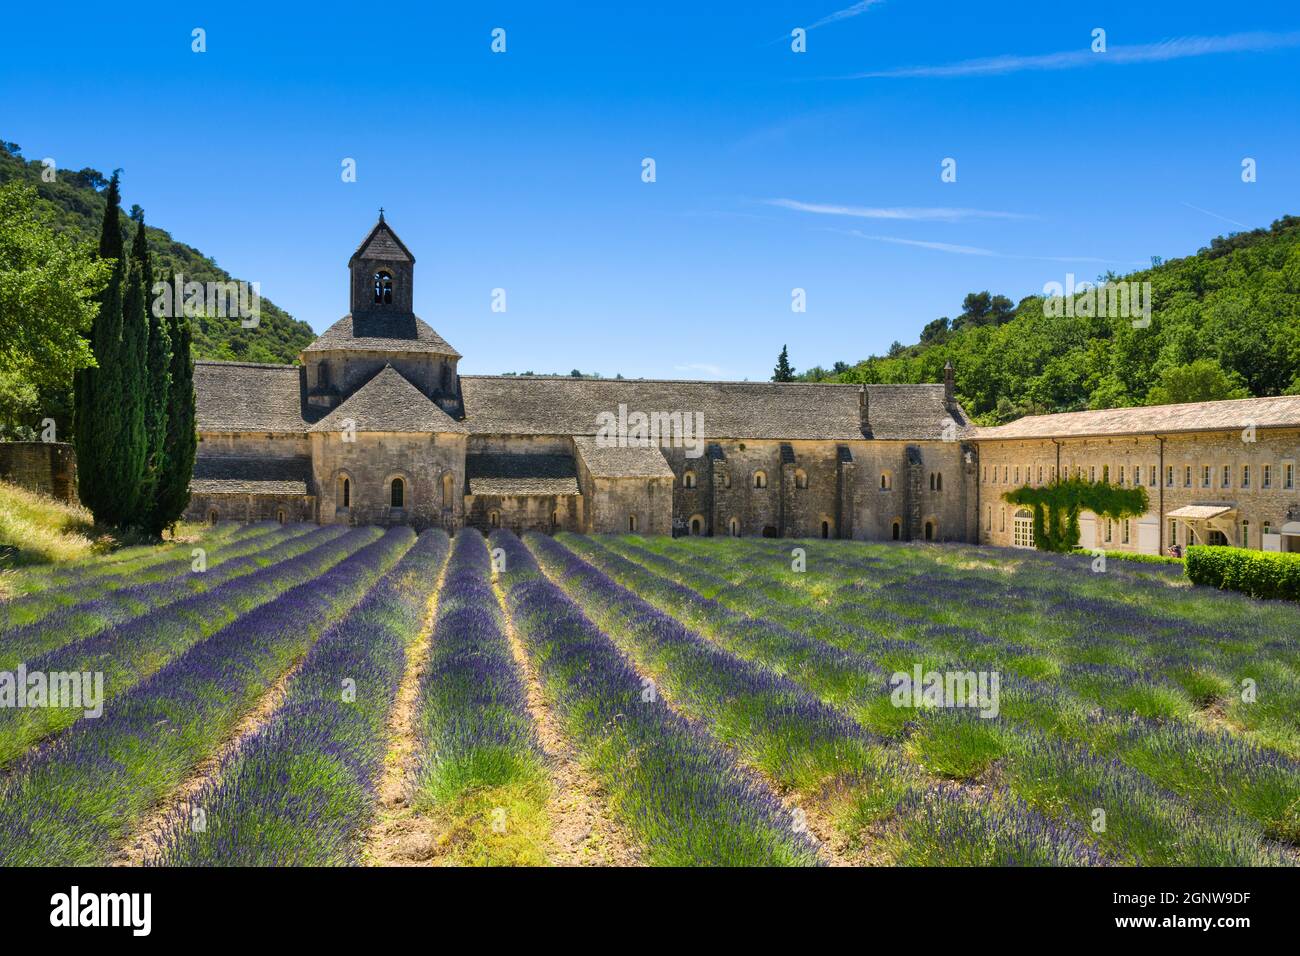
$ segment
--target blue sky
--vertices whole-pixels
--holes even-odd
[[[124,169],[124,203],[140,203],[149,217],[321,331],[347,310],[347,259],[381,207],[416,257],[416,311],[463,353],[463,373],[587,370],[664,378],[767,378],[784,342],[797,369],[883,352],[894,339],[913,342],[925,321],[958,313],[965,292],[986,289],[1018,299],[1071,272],[1083,279],[1193,252],[1214,236],[1300,212],[1300,10],[1292,3],[1124,2],[1098,3],[794,0],[775,3],[532,4],[218,5],[59,6],[56,39],[46,5],[7,9],[0,44],[0,136],[66,168]],[[789,32],[807,28],[807,52],[792,53]],[[806,289],[807,313],[791,313],[791,289]],[[190,52],[193,28],[206,29],[207,53]],[[1242,158],[1257,160],[1257,182],[1241,182]],[[506,29],[506,53],[491,53],[491,30]],[[506,289],[507,312],[490,311],[492,289]],[[940,182],[944,158],[956,159],[957,182]],[[357,182],[341,181],[343,159],[357,160]],[[641,182],[644,157],[655,159],[657,182]],[[1096,27],[1106,30],[1106,53],[1090,51]]]

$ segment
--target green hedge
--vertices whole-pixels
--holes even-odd
[[[1183,565],[1183,559],[1172,557],[1173,556],[1111,550],[1103,551],[1108,560],[1113,559],[1140,563],[1174,565]],[[1072,553],[1083,555],[1095,555],[1095,549],[1077,548]]]
[[[1239,591],[1258,598],[1276,598],[1300,601],[1300,554],[1255,551],[1251,549],[1211,546],[1191,546],[1186,549],[1185,570],[1187,578],[1195,584]]]

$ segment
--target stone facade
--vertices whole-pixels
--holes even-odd
[[[863,540],[977,541],[1002,546],[1032,545],[1032,523],[1000,497],[1012,487],[1043,484],[1064,473],[1148,488],[1151,513],[1126,523],[1084,522],[1085,546],[1152,552],[1203,541],[1300,551],[1300,507],[1295,476],[1300,424],[1300,397],[1085,412],[1025,418],[1001,427],[974,429],[955,399],[951,367],[936,385],[783,384],[459,375],[459,352],[412,312],[415,258],[381,217],[348,262],[350,311],[303,352],[301,366],[196,363],[200,445],[189,516],[458,528],[839,538]]]
[[[1009,547],[1030,545],[1024,534],[1029,512],[1006,504],[1001,495],[1024,484],[1040,485],[1062,476],[1080,475],[1088,480],[1105,480],[1128,488],[1140,484],[1147,491],[1151,506],[1148,514],[1122,523],[1081,516],[1081,546],[1153,554],[1166,552],[1173,545],[1217,543],[1258,549],[1300,551],[1300,476],[1296,476],[1300,428],[1253,428],[1240,429],[1169,433],[1049,438],[996,439],[997,428],[982,432],[979,442],[979,542]],[[1189,508],[1221,511],[1212,517],[1185,517],[1178,514]],[[1022,527],[1017,541],[1017,513]]]

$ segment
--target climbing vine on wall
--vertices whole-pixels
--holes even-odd
[[[1035,544],[1039,550],[1066,552],[1078,546],[1080,536],[1079,513],[1087,510],[1101,518],[1120,520],[1145,514],[1149,507],[1149,497],[1143,487],[1125,488],[1105,482],[1090,482],[1078,477],[1067,477],[1039,487],[1023,486],[1005,493],[1003,499],[1013,505],[1030,508],[1032,512]]]

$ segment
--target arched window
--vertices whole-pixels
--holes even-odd
[[[559,521],[558,510],[553,510],[551,514],[551,529],[554,531],[559,529]]]
[[[929,473],[929,491],[936,491],[936,477],[935,473]]]
[[[339,478],[339,499],[340,503],[339,507],[342,509],[350,509],[350,479],[345,476]]]
[[[942,472],[937,472],[935,476],[936,482],[936,491],[942,492],[943,488],[943,479]]]
[[[830,539],[830,524],[828,520],[823,519],[821,522],[821,537],[824,539]]]
[[[892,489],[892,474],[887,471],[881,473],[880,478],[880,489],[887,491]]]
[[[728,471],[722,475],[722,487],[725,489],[731,489],[731,477]]]
[[[759,489],[763,489],[767,487],[767,477],[764,471],[759,470],[759,471],[754,472],[753,481],[754,488]]]
[[[684,489],[694,489],[696,486],[696,476],[693,470],[686,470],[683,476],[682,482]]]
[[[498,511],[493,510],[489,512],[489,524],[491,528],[500,528],[500,516]]]
[[[628,531],[634,534],[637,530],[637,516],[633,514],[628,516]]]
[[[208,523],[211,525],[216,525],[219,520],[219,514],[217,508],[211,508],[208,513]]]
[[[806,473],[801,469],[796,469],[795,474],[795,485],[796,489],[808,489],[808,478]]]
[[[892,540],[896,541],[901,540],[901,521],[896,519],[892,522],[891,531]]]
[[[697,515],[691,518],[689,524],[690,534],[693,536],[697,536],[703,534],[703,520],[701,516]]]
[[[404,480],[401,478],[394,478],[391,483],[391,487],[390,504],[393,509],[400,509],[404,508]]]
[[[451,509],[453,505],[454,477],[450,471],[444,473],[442,477],[442,507],[445,509]]]
[[[1031,549],[1035,547],[1032,513],[1025,509],[1019,509],[1013,517],[1013,546],[1022,549]]]
[[[379,271],[374,276],[374,304],[391,304],[393,300],[393,281],[391,275],[386,271]]]
[[[730,536],[735,537],[740,537],[740,524],[738,518],[732,517],[728,523],[728,531]]]
[[[277,522],[282,525],[285,524],[287,519],[285,510],[282,508],[277,510]]]
[[[924,536],[926,541],[932,541],[935,539],[936,533],[935,525],[933,521],[926,521],[924,528]]]

